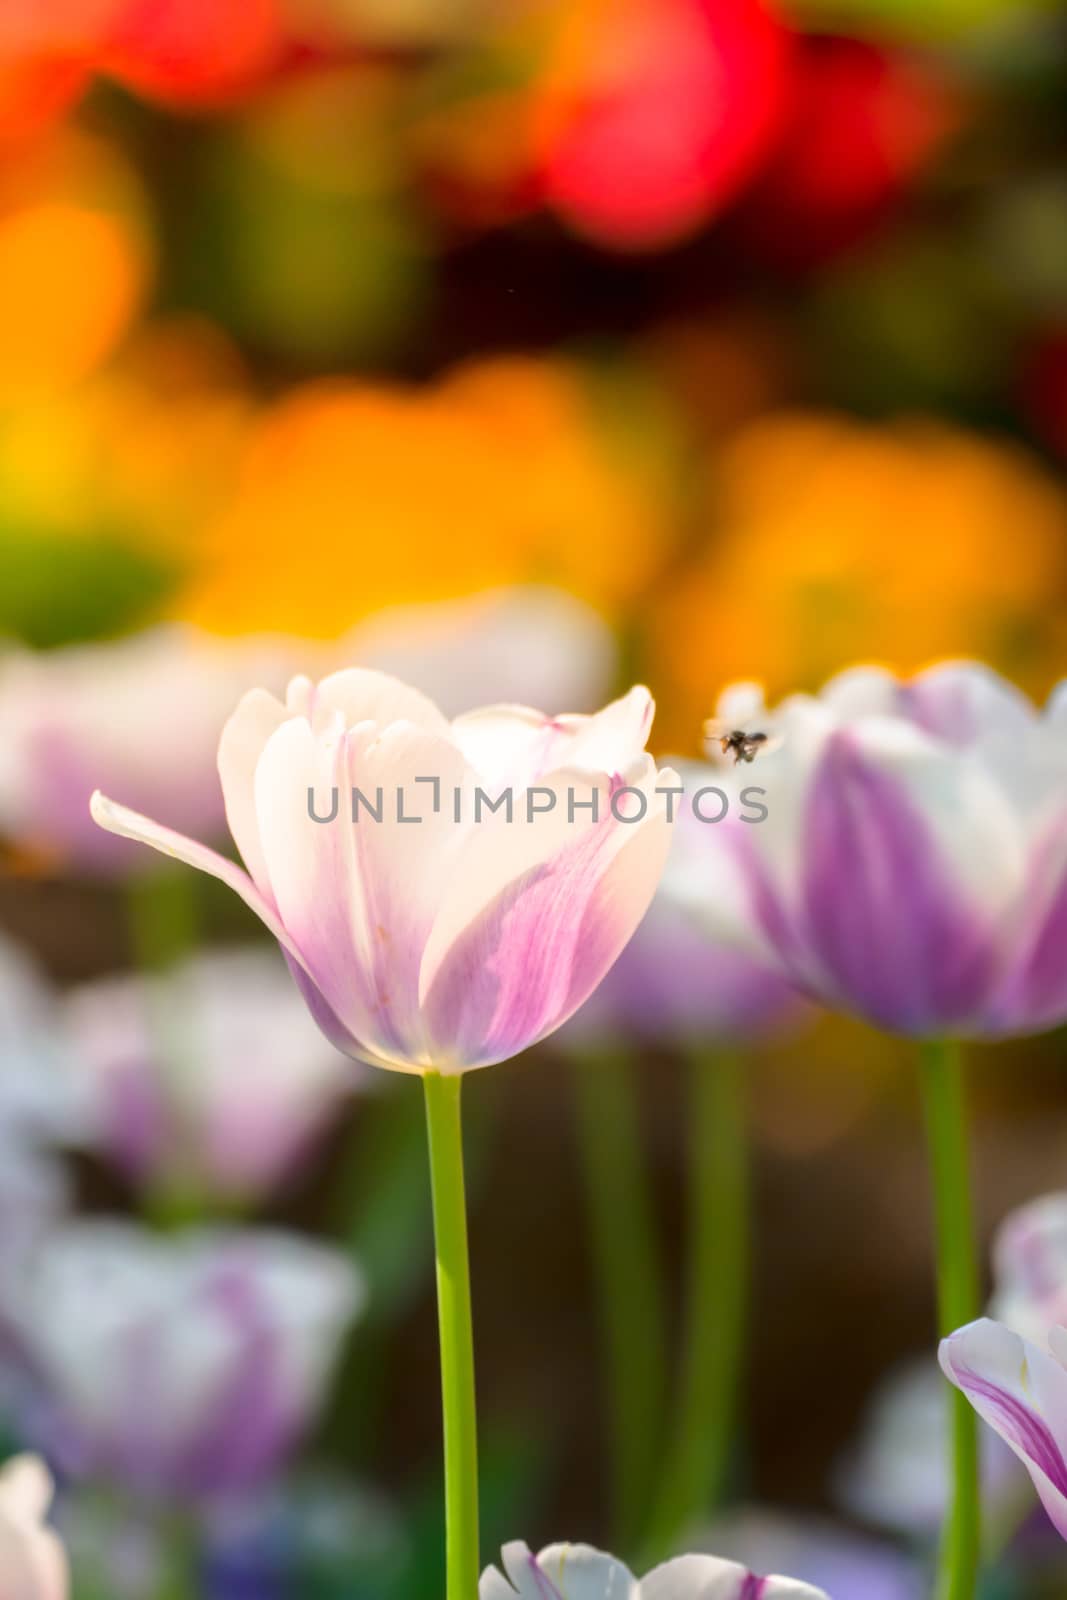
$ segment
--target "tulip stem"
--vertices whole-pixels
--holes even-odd
[[[722,1498],[733,1442],[743,1364],[749,1274],[748,1175],[744,1061],[732,1050],[695,1048],[690,1058],[688,1267],[683,1359],[671,1440],[666,1453],[660,1492],[650,1527],[648,1560],[663,1560],[672,1553],[677,1539],[714,1511]]]
[[[642,1153],[641,1119],[633,1061],[616,1046],[609,1052],[585,1051],[575,1054],[574,1071],[580,1160],[587,1197],[592,1258],[606,1357],[612,1472],[612,1514],[619,1548],[631,1547],[647,1516],[658,1467],[666,1386],[666,1341],[663,1286],[648,1175]]]
[[[967,1141],[965,1096],[960,1048],[954,1041],[928,1041],[921,1045],[921,1073],[934,1205],[939,1325],[942,1337],[973,1320],[979,1313],[979,1290]],[[980,1550],[980,1506],[977,1416],[967,1396],[954,1390],[951,1395],[950,1481],[952,1485],[952,1505],[942,1539],[936,1600],[972,1600],[976,1588]]]
[[[478,1600],[480,1570],[477,1439],[473,1337],[461,1119],[461,1076],[427,1072],[424,1078],[434,1222],[443,1410],[447,1583],[447,1600]]]

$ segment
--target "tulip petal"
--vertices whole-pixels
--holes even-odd
[[[612,1556],[582,1544],[558,1544],[547,1547],[534,1557],[524,1543],[516,1542],[504,1546],[502,1556],[508,1584],[492,1569],[482,1579],[480,1600],[536,1600],[636,1600],[638,1585],[629,1570]],[[487,1584],[490,1577],[497,1582]]]
[[[621,952],[650,903],[665,862],[671,836],[662,799],[650,791],[656,775],[643,767],[631,780],[645,797],[644,821],[619,821],[610,813],[610,786],[585,783],[577,773],[544,785],[558,795],[553,813],[530,824],[504,823],[473,832],[457,865],[455,884],[434,927],[424,958],[421,987],[428,1032],[436,1046],[435,1061],[442,1072],[491,1063],[518,1053],[567,1019],[593,990]],[[567,815],[570,795],[584,799],[596,788],[601,812],[596,822],[573,821]],[[661,787],[676,781],[673,772],[660,773]]]
[[[778,1577],[759,1577],[740,1564],[708,1555],[696,1554],[676,1558],[656,1568],[641,1583],[641,1600],[828,1600],[822,1591],[799,1581]]]
[[[1062,1537],[1067,1538],[1067,1462],[1064,1457],[1064,1443],[1067,1439],[1067,1371],[1057,1360],[997,1322],[982,1318],[942,1340],[939,1357],[944,1374],[967,1396],[980,1416],[1003,1438],[1026,1467],[1048,1515]]]
[[[369,721],[381,730],[401,720],[447,736],[449,723],[431,699],[400,680],[378,671],[365,668],[347,668],[329,675],[312,688],[310,699],[310,719],[316,732],[321,732],[339,712],[347,728]]]
[[[1060,816],[1033,852],[1025,895],[1027,911],[1022,931],[1014,942],[1012,967],[991,1004],[986,1021],[991,1032],[1005,1034],[1037,1032],[1059,1025],[1067,1014],[1067,818]]]
[[[279,942],[286,953],[303,967],[304,959],[273,907],[264,897],[250,877],[239,865],[206,846],[159,824],[111,800],[96,790],[90,800],[91,815],[99,826],[116,835],[147,845],[160,853],[213,876],[231,888],[260,919]]]
[[[877,727],[878,749],[866,748],[856,735],[841,730],[828,739],[810,788],[807,817],[807,853],[802,872],[802,901],[808,939],[832,990],[847,1004],[893,1032],[926,1033],[966,1027],[974,1019],[995,972],[995,931],[985,907],[999,893],[1014,864],[1011,848],[996,837],[999,814],[991,785],[968,784],[959,764],[903,727],[887,722]],[[974,820],[987,800],[989,813],[965,831],[971,843],[978,836],[989,841],[989,851],[971,873],[986,875],[974,898],[960,886],[948,841],[938,833],[935,815],[947,810],[958,829],[960,809]]]
[[[291,714],[285,705],[266,690],[257,688],[245,694],[223,728],[218,749],[218,770],[224,797],[227,822],[234,841],[253,881],[264,896],[270,898],[269,881],[260,841],[254,798],[254,779],[256,764],[270,736]]]
[[[295,719],[280,725],[269,741],[255,772],[256,807],[271,890],[283,921],[306,958],[308,973],[348,1039],[359,1041],[358,1054],[379,1064],[429,1064],[419,1001],[419,966],[435,914],[467,832],[452,819],[452,789],[463,786],[470,774],[456,748],[435,732],[399,722],[383,732],[369,723],[335,736],[315,736],[306,720]],[[336,790],[337,817],[317,823],[308,812],[308,789],[315,790],[317,816],[329,816],[333,806],[328,790]],[[331,1038],[337,1038],[331,1024],[316,1011],[316,1019]],[[354,822],[351,795],[354,788],[362,798]]]
[[[550,717],[524,706],[490,706],[454,719],[451,734],[473,768],[490,784],[509,782],[517,791],[539,780],[543,775],[563,768],[612,773],[626,770],[643,750],[654,713],[654,704],[648,690],[639,686],[595,714]]]

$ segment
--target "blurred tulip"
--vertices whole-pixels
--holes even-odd
[[[559,39],[539,88],[535,136],[547,198],[573,225],[599,242],[626,249],[662,246],[693,230],[730,200],[764,154],[780,113],[786,84],[789,34],[765,0],[629,0],[622,6],[589,0],[566,9]]]
[[[262,689],[247,694],[223,731],[218,757],[228,819],[250,873],[192,841],[97,794],[92,813],[102,828],[149,845],[228,882],[278,938],[316,1021],[340,1049],[372,1064],[411,1072],[452,1074],[512,1057],[561,1025],[596,986],[632,934],[653,895],[670,839],[662,783],[673,781],[643,752],[654,709],[647,691],[638,689],[594,716],[547,717],[522,707],[493,706],[449,722],[423,695],[381,674],[352,668],[315,684],[295,678],[284,705]]]
[[[708,1555],[686,1555],[657,1567],[639,1582],[616,1558],[585,1545],[560,1544],[549,1546],[534,1557],[526,1544],[515,1542],[502,1547],[504,1575],[495,1567],[488,1568],[481,1579],[480,1600],[549,1600],[589,1600],[598,1595],[616,1600],[828,1600],[822,1591],[788,1578],[772,1577],[760,1578],[743,1566]]]
[[[1067,968],[1059,958],[1067,909],[1067,750],[1062,733],[1065,704],[1061,694],[1039,713],[1018,690],[977,663],[939,666],[905,682],[878,668],[856,668],[830,681],[818,697],[793,696],[772,717],[783,747],[758,758],[768,817],[734,835],[749,889],[751,918],[770,952],[795,983],[833,1007],[858,1013],[889,1031],[921,1037],[983,1037],[1042,1031],[1067,1018]],[[722,696],[719,713],[734,727],[764,726],[759,692],[739,685]]]
[[[1041,694],[1061,670],[1066,644],[1060,598],[1067,590],[1067,505],[1058,482],[1022,449],[927,420],[877,426],[831,415],[771,414],[749,425],[709,462],[702,520],[707,552],[696,566],[684,570],[650,611],[651,644],[661,696],[671,718],[662,735],[684,748],[708,710],[708,683],[757,677],[773,696],[813,687],[858,658],[876,659],[905,674],[946,656],[977,656]],[[1005,559],[1004,526],[1012,527],[1011,560]]]
[[[822,1517],[789,1515],[758,1507],[743,1507],[718,1520],[708,1536],[708,1545],[746,1566],[761,1570],[786,1568],[840,1600],[921,1600],[926,1592],[926,1579],[921,1568],[892,1543],[856,1533]]]
[[[847,1453],[836,1476],[837,1497],[845,1509],[860,1520],[907,1536],[934,1539],[950,1507],[951,1489],[947,1467],[950,1426],[950,1395],[932,1357],[912,1361],[891,1373],[876,1389],[858,1445]],[[996,1439],[982,1451],[982,1505],[993,1521],[1015,1501],[1019,1474],[1010,1452]],[[852,1593],[848,1585],[841,1592]]]
[[[946,1376],[970,1401],[981,1418],[1000,1435],[1026,1467],[1044,1507],[1057,1531],[1067,1540],[1067,1331],[1059,1326],[1048,1331],[1048,1349],[1035,1346],[998,1322],[983,1318],[955,1332],[941,1342],[940,1361]]]
[[[994,1293],[990,1308],[991,1316],[1036,1345],[1046,1346],[1051,1328],[1067,1324],[1067,1194],[1055,1193],[1040,1198],[1014,1211],[999,1228],[994,1247]]]
[[[16,651],[0,656],[0,835],[42,853],[45,859],[95,874],[137,872],[144,860],[94,827],[87,806],[95,782],[102,781],[178,825],[217,836],[224,826],[224,810],[214,763],[219,731],[236,697],[252,683],[265,679],[281,685],[290,667],[283,641],[220,642],[189,629],[171,626],[121,640],[46,653]]]
[[[563,590],[529,586],[485,592],[464,599],[390,609],[369,618],[342,640],[337,650],[349,661],[400,677],[433,698],[447,716],[456,716],[478,705],[488,682],[502,702],[555,706],[568,705],[584,712],[599,706],[616,679],[617,651],[611,629],[595,611]]]
[[[43,1463],[34,1457],[23,1455],[8,1462],[0,1473],[0,1578],[3,1594],[11,1600],[66,1600],[69,1593],[69,1576],[67,1558],[57,1536],[43,1523],[53,1495],[52,1481]]]
[[[286,1176],[305,1156],[361,1075],[320,1036],[273,951],[247,950],[203,955],[157,978],[111,977],[81,986],[65,997],[63,1013],[74,1061],[85,1077],[89,1138],[111,1156],[139,1188],[244,1202],[254,1200]]]
[[[727,838],[732,828],[726,817],[716,825],[699,821],[693,810],[692,797],[712,787],[732,805],[736,822],[739,788],[719,769],[683,762],[677,766],[687,795],[679,801],[666,868],[653,904],[614,967],[568,1028],[568,1038],[613,1036],[697,1045],[736,1042],[785,1033],[802,1022],[805,1008],[796,989],[782,978],[774,963],[753,952],[745,882]],[[717,811],[723,802],[706,798],[697,804]]]
[[[28,1373],[41,1396],[28,1421],[47,1449],[73,1476],[114,1480],[144,1497],[210,1498],[256,1487],[277,1473],[319,1410],[346,1329],[364,1299],[360,1273],[328,1248],[280,1232],[203,1230],[166,1236],[153,1234],[125,1221],[90,1218],[61,1227],[31,1265],[8,1315],[23,1335]]]

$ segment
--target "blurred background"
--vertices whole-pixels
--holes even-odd
[[[428,1198],[417,1084],[353,1070],[322,1045],[241,905],[94,832],[84,813],[93,786],[207,839],[224,832],[213,762],[218,730],[243,688],[360,661],[401,673],[457,711],[494,698],[586,710],[638,679],[657,696],[656,750],[692,756],[721,686],[756,676],[774,697],[864,658],[909,671],[943,656],[977,655],[1043,698],[1067,661],[1067,15],[1049,0],[5,0],[0,9],[0,1292],[0,1416],[7,1445],[43,1450],[58,1475],[79,1600],[440,1599],[439,1421]],[[926,1187],[907,1052],[852,1023],[812,1018],[742,1045],[752,1152],[753,1283],[739,1453],[718,1507],[717,1545],[832,1584],[839,1600],[921,1595],[939,1491],[937,1390],[904,1376],[911,1403],[879,1425],[878,1387],[932,1350]],[[468,1084],[473,1260],[485,1474],[485,1553],[503,1537],[591,1539],[634,1555],[637,1535],[619,1522],[592,1242],[585,1221],[575,1056],[566,1037]],[[1062,1038],[973,1052],[981,1226],[1067,1176]],[[685,1180],[681,1056],[668,1020],[631,1051],[671,1336],[678,1319]],[[994,1576],[989,1595],[1036,1595],[1048,1553],[1038,1536]]]

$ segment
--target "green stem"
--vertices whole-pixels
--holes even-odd
[[[447,1556],[447,1600],[477,1600],[480,1576],[477,1438],[473,1341],[461,1120],[461,1076],[427,1072],[424,1077],[435,1237],[444,1435],[445,1497]]]
[[[574,1071],[580,1151],[589,1213],[591,1245],[606,1353],[616,1549],[631,1547],[647,1515],[658,1468],[666,1377],[666,1343],[663,1287],[648,1174],[642,1155],[641,1120],[633,1062],[617,1049],[610,1056],[590,1053],[577,1058]]]
[[[660,1560],[672,1553],[677,1538],[714,1511],[722,1498],[733,1444],[743,1363],[749,1273],[748,1174],[744,1063],[733,1051],[695,1049],[690,1062],[689,1253],[684,1354],[671,1441],[666,1454],[659,1495],[650,1525],[650,1560]]]
[[[979,1291],[967,1142],[964,1085],[959,1046],[952,1041],[930,1041],[921,1045],[921,1070],[935,1219],[939,1327],[943,1337],[979,1315]],[[950,1481],[953,1487],[952,1503],[941,1546],[937,1588],[937,1600],[973,1600],[977,1581],[980,1546],[980,1510],[977,1417],[968,1399],[955,1389],[951,1395]]]

